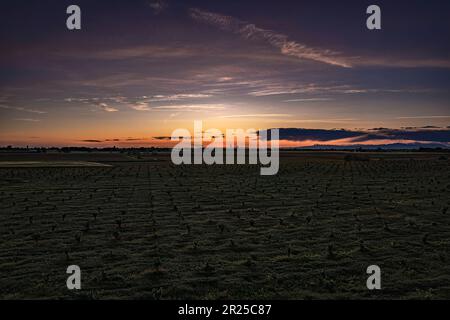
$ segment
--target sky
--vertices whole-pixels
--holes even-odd
[[[182,128],[192,130],[194,120],[203,120],[203,128],[234,129],[255,129],[284,128],[283,145],[300,146],[319,144],[373,144],[403,142],[435,142],[450,145],[450,2],[438,0],[354,1],[253,1],[199,1],[184,0],[86,1],[27,1],[2,1],[0,36],[0,146],[166,146],[173,129]],[[382,30],[368,30],[366,8],[375,3],[381,8]],[[75,3],[81,8],[81,30],[68,30],[66,8]]]

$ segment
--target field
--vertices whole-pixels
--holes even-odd
[[[346,298],[363,299],[384,298],[407,299],[414,298],[427,299],[450,298],[450,162],[446,157],[429,153],[371,153],[355,156],[340,152],[299,152],[282,154],[279,174],[275,176],[259,176],[259,166],[242,165],[222,166],[173,166],[165,155],[136,158],[124,155],[75,155],[0,155],[0,161],[83,161],[103,163],[111,166],[45,167],[0,167],[0,299],[7,299],[239,299],[303,299]],[[69,291],[66,287],[66,267],[72,264],[79,265],[82,271],[82,290]],[[380,266],[382,273],[382,290],[368,290],[366,268],[374,264]]]

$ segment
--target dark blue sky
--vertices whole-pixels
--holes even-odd
[[[381,127],[395,128],[432,126],[447,127],[450,122],[450,1],[217,1],[54,1],[14,1],[2,3],[0,69],[0,98],[1,142],[22,144],[31,139],[37,143],[50,144],[72,143],[89,139],[137,138],[169,134],[175,128],[188,126],[195,119],[203,120],[215,127],[290,127],[359,130]],[[66,7],[71,4],[79,5],[82,12],[82,29],[77,31],[66,30]],[[366,28],[366,7],[371,4],[379,5],[382,12],[382,30],[371,31]]]

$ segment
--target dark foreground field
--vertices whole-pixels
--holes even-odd
[[[259,166],[173,166],[164,156],[135,159],[128,156],[70,155],[68,160],[95,161],[112,165],[103,167],[60,167],[0,168],[0,299],[50,298],[203,299],[263,298],[286,299],[329,298],[450,298],[450,170],[449,162],[445,157],[429,154],[369,154],[360,159],[337,153],[293,153],[282,156],[280,170],[277,176],[259,176]],[[380,265],[382,272],[382,291],[369,291],[366,287],[366,267],[373,264]],[[72,264],[80,265],[82,272],[82,290],[69,291],[66,287],[66,267]],[[0,160],[26,160],[25,156],[2,156]],[[32,160],[53,160],[48,156],[34,155]]]

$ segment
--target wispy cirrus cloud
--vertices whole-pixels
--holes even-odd
[[[392,94],[403,93],[409,93],[413,94],[438,92],[440,90],[428,88],[371,88],[357,87],[345,84],[341,85],[327,85],[315,83],[303,84],[288,82],[283,83],[271,82],[252,83],[248,85],[249,88],[248,95],[256,97],[260,97],[277,95],[300,94],[346,94],[350,95],[355,94],[367,94],[388,93]],[[295,102],[308,101],[308,100],[296,99],[285,100],[284,102]],[[312,98],[309,101],[324,101],[329,98]]]
[[[102,110],[106,112],[115,112],[119,111],[118,109],[108,105],[109,104],[103,103],[97,103],[96,105]]]
[[[279,49],[282,54],[299,58],[316,61],[332,65],[348,68],[352,67],[348,60],[338,52],[326,49],[321,49],[313,48],[301,43],[295,41],[289,40],[287,35],[258,27],[253,24],[243,21],[233,17],[207,11],[196,8],[190,8],[189,13],[190,17],[197,21],[209,24],[223,30],[237,34],[247,39],[258,40],[264,41],[274,47]]]
[[[32,122],[38,122],[42,121],[40,119],[28,118],[17,118],[13,120],[17,121]]]
[[[210,94],[193,93],[189,93],[187,94],[183,94],[163,95],[156,95],[149,99],[151,101],[157,102],[158,101],[177,101],[187,99],[188,99],[208,98],[213,96]]]
[[[256,97],[260,97],[276,95],[301,94],[331,93],[339,93],[343,94],[348,93],[360,93],[367,92],[367,89],[355,89],[350,86],[346,85],[322,85],[314,83],[305,84],[301,84],[289,82],[282,83],[272,82],[264,82],[259,84],[251,84],[250,88],[254,88],[249,90],[248,95]]]
[[[106,97],[73,97],[65,98],[64,101],[71,103],[79,103],[97,106],[102,110],[108,112],[116,112],[120,110],[115,106],[127,107],[137,111],[148,111],[162,109],[183,109],[187,110],[194,109],[214,109],[214,106],[218,109],[218,105],[203,105],[186,104],[170,106],[152,106],[153,103],[161,102],[184,101],[208,98],[212,97],[212,94],[196,93],[179,93],[167,95],[157,94],[158,95],[132,97],[119,95]]]
[[[5,109],[20,111],[31,113],[40,114],[45,114],[48,112],[44,111],[35,109],[33,109],[22,107],[13,106],[7,105],[0,105],[0,108]]]
[[[78,51],[67,53],[68,52],[60,53],[56,53],[56,55],[62,55],[71,57],[75,59],[87,59],[112,60],[121,60],[139,58],[158,59],[162,58],[166,59],[171,58],[184,58],[194,56],[199,54],[199,49],[185,46],[168,46],[146,45],[139,46],[135,46],[120,48],[114,48],[92,52],[78,52]]]
[[[112,101],[116,103],[123,102],[123,97],[108,97],[102,98],[98,97],[82,98],[75,98],[71,97],[69,98],[65,98],[64,100],[65,102],[74,103],[78,103],[87,104],[87,105],[96,107],[96,108],[106,112],[117,112],[120,110],[115,107],[108,104]],[[104,102],[107,101],[109,102]]]
[[[152,9],[154,14],[157,15],[161,13],[168,8],[168,4],[166,1],[160,0],[152,0],[154,1],[149,1],[147,2],[149,7]]]
[[[331,101],[336,99],[328,98],[298,98],[300,99],[295,99],[283,100],[283,102],[314,102]]]
[[[200,109],[204,106],[203,109],[214,109],[210,105],[201,105],[187,104],[167,106],[150,106],[150,104],[161,102],[165,102],[180,101],[202,99],[212,97],[212,94],[190,93],[178,93],[180,94],[162,95],[161,94],[150,96],[143,96],[138,99],[130,98],[132,99],[124,99],[124,103],[128,105],[131,108],[138,111],[145,111],[166,109],[181,109],[185,110]]]
[[[353,65],[370,66],[379,66],[401,68],[450,68],[450,60],[442,59],[417,58],[411,57],[391,57],[359,57],[353,59]]]
[[[150,111],[151,109],[148,102],[137,102],[137,103],[129,105],[130,107],[131,108],[137,111]]]
[[[266,118],[266,117],[270,118],[287,117],[292,116],[289,114],[266,114],[263,113],[259,114],[245,114],[229,115],[219,117],[221,118]]]
[[[380,66],[400,68],[450,68],[450,60],[438,58],[407,56],[359,56],[357,55],[349,56],[334,50],[319,48],[314,48],[297,41],[289,40],[287,35],[270,30],[257,27],[256,25],[233,17],[196,8],[190,8],[189,13],[190,17],[197,21],[208,24],[225,31],[240,35],[242,37],[247,39],[264,41],[271,46],[280,50],[280,53],[285,56],[315,61],[331,65],[347,68],[363,66]]]
[[[222,110],[226,109],[226,105],[224,104],[184,104],[182,105],[166,105],[154,107],[153,109],[158,110],[170,110],[191,111],[200,111],[205,110],[203,111],[212,110]]]

